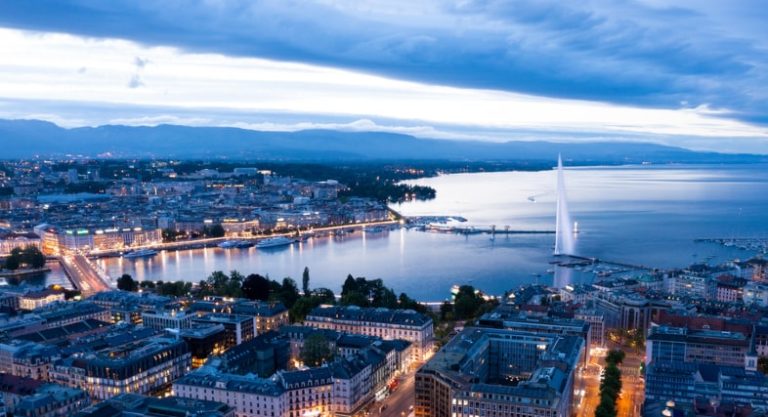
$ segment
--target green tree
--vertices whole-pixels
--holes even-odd
[[[319,306],[322,302],[321,298],[315,297],[300,297],[294,304],[290,309],[289,313],[291,321],[295,323],[298,322],[303,322],[306,317],[312,309]]]
[[[453,306],[449,301],[445,301],[441,304],[440,309],[440,316],[441,320],[452,320],[454,315],[453,312]]]
[[[762,356],[758,358],[758,363],[757,365],[758,371],[764,374],[768,374],[768,357]]]
[[[335,295],[331,289],[325,288],[317,288],[312,290],[311,297],[319,299],[322,304],[334,304],[336,301]]]
[[[137,291],[139,286],[137,282],[128,274],[123,274],[117,281],[117,287],[119,290],[133,292]]]
[[[21,263],[20,260],[20,256],[12,251],[10,255],[6,258],[5,263],[5,268],[9,270],[13,271],[19,268]]]
[[[617,365],[624,359],[624,351],[615,350],[608,353],[606,359],[607,365],[604,370],[603,376],[600,385],[600,402],[595,411],[595,417],[616,417],[616,402],[622,387],[621,376],[621,372]]]
[[[243,280],[242,287],[242,292],[245,297],[252,300],[258,300],[267,301],[270,296],[270,280],[258,274],[250,274]]]
[[[171,296],[184,296],[190,293],[192,288],[192,284],[188,282],[180,281],[174,282],[168,282],[158,283],[156,290],[158,294],[162,295]]]
[[[289,309],[293,306],[300,296],[296,282],[292,279],[288,277],[284,278],[278,294],[279,300]]]
[[[201,282],[200,291],[201,295],[213,295],[227,297],[242,297],[242,283],[244,279],[242,274],[235,270],[232,270],[229,276],[221,271],[215,271],[208,276],[203,285]]]
[[[221,291],[222,296],[237,298],[242,297],[242,284],[245,278],[241,273],[235,270],[232,270],[229,276],[229,280],[225,284]]]
[[[393,290],[385,287],[381,279],[376,279],[371,282],[370,295],[372,306],[377,307],[393,308],[393,309],[398,307],[398,300]]]
[[[301,360],[306,366],[315,367],[319,366],[333,358],[333,354],[329,342],[323,334],[319,332],[316,332],[307,337],[304,341],[300,354]]]
[[[162,238],[163,242],[172,242],[176,241],[181,234],[181,233],[173,229],[167,228],[162,230]]]
[[[207,237],[214,238],[221,237],[225,236],[225,231],[222,225],[220,224],[216,224],[214,225],[209,227],[209,226],[204,227],[203,231],[203,235]]]
[[[28,264],[30,267],[38,269],[44,267],[46,262],[46,258],[37,246],[29,245],[24,249],[23,253],[24,259],[24,263]]]
[[[368,307],[370,304],[368,298],[360,292],[356,291],[352,291],[342,295],[340,302],[343,305],[355,305],[361,307]]]
[[[141,281],[139,285],[142,289],[153,289],[155,288],[155,284],[153,281],[147,280],[143,280],[145,281]]]
[[[342,297],[346,294],[353,291],[357,291],[358,290],[356,281],[351,274],[349,274],[346,279],[342,287],[342,291],[341,295]]]
[[[215,271],[210,274],[206,280],[210,289],[213,293],[213,295],[221,295],[221,293],[229,282],[229,276],[222,271]]]
[[[5,268],[11,270],[16,270],[23,266],[38,269],[44,267],[47,260],[38,247],[31,245],[22,248],[17,247],[12,249],[10,255],[6,259]]]
[[[310,293],[310,289],[309,285],[310,281],[309,268],[305,266],[302,276],[302,287],[303,293],[304,295],[308,295]]]
[[[467,285],[462,285],[455,297],[453,310],[457,319],[469,319],[475,317],[480,307],[484,304],[484,300],[476,293],[474,287]]]
[[[409,309],[414,310],[421,313],[427,313],[427,307],[419,303],[415,300],[410,298],[407,294],[401,293],[398,299],[398,307],[402,309]]]
[[[614,349],[614,350],[609,351],[606,356],[606,362],[609,364],[613,364],[617,365],[622,363],[625,357],[625,352],[621,350]]]

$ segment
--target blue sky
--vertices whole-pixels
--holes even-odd
[[[645,140],[702,149],[768,152],[768,9],[758,1],[518,1],[505,0],[261,1],[100,1],[0,1],[0,117],[36,117],[71,126],[111,123],[216,125],[277,130],[323,127],[350,130],[387,130],[448,139],[520,140]]]

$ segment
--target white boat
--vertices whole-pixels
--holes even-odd
[[[220,248],[226,249],[235,248],[240,244],[240,241],[234,240],[230,240],[219,243],[217,246]]]
[[[282,246],[290,245],[290,244],[294,243],[294,240],[286,237],[281,236],[279,237],[269,238],[259,241],[255,246],[260,249],[267,248]]]
[[[124,254],[123,255],[124,258],[134,258],[149,257],[157,255],[158,252],[156,250],[148,249],[141,249],[143,250],[138,250],[129,252]]]

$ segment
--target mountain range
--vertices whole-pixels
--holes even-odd
[[[512,141],[501,143],[463,140],[424,139],[402,134],[375,132],[348,132],[324,130],[308,130],[293,132],[273,132],[224,127],[196,127],[172,125],[160,125],[151,127],[111,125],[65,129],[49,122],[36,120],[0,120],[0,159],[15,159],[74,156],[124,158],[228,159],[237,160],[310,161],[318,162],[396,160],[454,160],[458,161],[509,160],[554,160],[559,152],[572,161],[620,163],[720,163],[768,161],[768,156],[761,155],[702,152],[651,143],[609,141],[582,143],[563,143],[540,141]]]

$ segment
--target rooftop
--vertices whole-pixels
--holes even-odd
[[[567,336],[488,328],[468,327],[456,336],[423,366],[419,373],[435,374],[468,392],[480,391],[514,395],[520,397],[554,398],[563,394],[569,373],[574,371],[580,359],[584,344],[583,339],[577,336]],[[494,355],[491,351],[501,344],[522,344],[528,347],[527,352],[513,357],[506,357],[509,365],[518,369],[516,377],[523,379],[515,384],[503,383],[488,379],[489,356]]]
[[[381,323],[388,323],[413,326],[422,326],[433,322],[430,317],[411,310],[398,310],[382,308],[363,308],[355,306],[334,306],[330,307],[318,307],[313,309],[306,318],[311,321],[314,318],[329,318],[353,321],[361,321]]]

